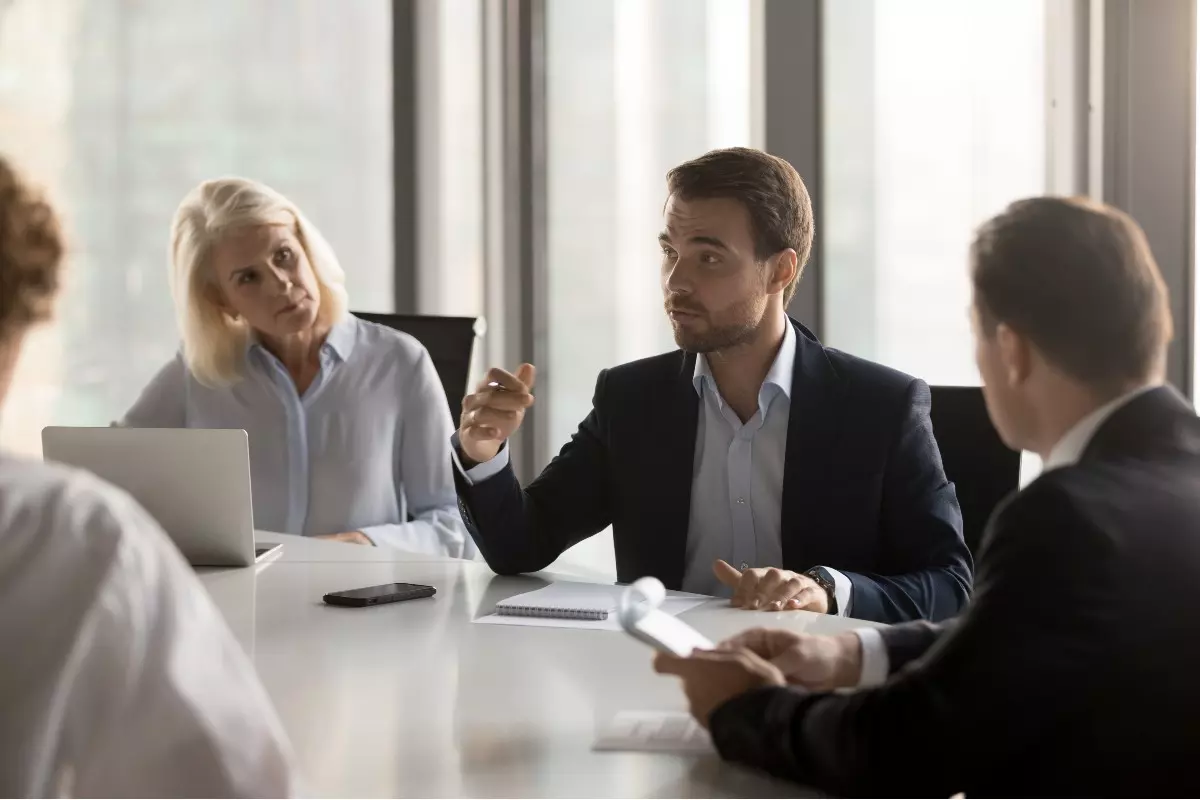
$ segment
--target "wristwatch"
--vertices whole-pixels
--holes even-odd
[[[836,592],[836,584],[831,575],[828,571],[821,567],[814,567],[802,573],[809,577],[821,587],[828,594],[828,606],[827,613],[831,615],[836,615],[838,611]]]

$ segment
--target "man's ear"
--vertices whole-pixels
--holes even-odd
[[[770,274],[767,289],[768,294],[783,292],[792,282],[797,275],[799,268],[798,257],[795,250],[788,248],[772,256],[768,263]]]
[[[1032,369],[1033,356],[1031,343],[1028,339],[1004,323],[999,323],[994,334],[999,348],[999,354],[1005,378],[1009,386],[1015,388],[1023,384],[1028,378]]]

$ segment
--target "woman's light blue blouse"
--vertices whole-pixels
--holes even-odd
[[[158,373],[120,423],[132,427],[242,428],[248,433],[255,525],[257,529],[307,535],[362,531],[379,545],[432,554],[471,558],[475,550],[458,512],[449,445],[453,425],[441,383],[425,347],[407,334],[348,316],[333,327],[320,351],[320,370],[310,387],[301,397],[285,368],[268,350],[256,343],[247,348],[243,380],[227,388],[210,388],[196,381],[180,354]]]

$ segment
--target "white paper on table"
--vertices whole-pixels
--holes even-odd
[[[714,751],[710,736],[694,719],[690,714],[679,712],[646,712],[626,711],[618,713],[596,738],[592,749],[600,751],[637,751],[687,753],[709,753]]]
[[[588,629],[602,631],[620,631],[621,627],[614,612],[606,620],[593,620],[540,617],[526,617],[503,615],[493,613],[472,620],[480,624],[555,628]]]
[[[663,610],[662,606],[668,597],[662,582],[650,575],[636,580],[627,587],[620,600],[617,611],[617,618],[623,629],[636,639],[660,651],[680,657],[688,657],[697,649],[709,650],[715,646],[713,642],[673,614]]]
[[[474,622],[484,624],[511,625],[535,627],[567,628],[620,631],[621,627],[616,610],[626,586],[591,584],[564,581],[555,583],[536,592],[543,596],[549,591],[560,598],[564,606],[598,607],[612,608],[606,620],[593,620],[530,616],[504,615],[493,613],[475,618]],[[681,614],[710,600],[708,596],[686,593],[672,593],[663,600],[661,610],[665,613],[673,616]],[[504,602],[518,604],[522,595],[517,595]]]

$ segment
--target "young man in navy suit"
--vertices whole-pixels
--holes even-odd
[[[1162,381],[1172,322],[1163,281],[1140,227],[1124,213],[1088,200],[1046,197],[1017,202],[980,228],[971,253],[976,354],[990,416],[1007,444],[1041,454],[1045,468],[1040,477],[996,509],[980,552],[977,589],[969,609],[947,624],[918,622],[827,637],[758,629],[687,659],[658,655],[657,669],[681,676],[696,719],[709,726],[720,754],[839,796],[1123,797],[1198,796],[1200,696],[1200,423],[1190,403]]]
[[[663,302],[681,350],[604,370],[598,378],[592,410],[572,439],[534,482],[522,488],[509,466],[506,440],[516,432],[533,397],[534,367],[525,363],[513,374],[494,368],[463,404],[462,424],[453,441],[462,517],[489,565],[501,574],[543,570],[570,546],[612,525],[620,581],[655,575],[669,588],[731,596],[734,606],[767,610],[801,609],[889,622],[953,617],[968,601],[972,562],[961,533],[961,516],[952,485],[945,478],[929,418],[930,391],[922,381],[826,347],[786,313],[812,246],[812,207],[802,179],[786,161],[756,150],[737,148],[712,152],[669,171],[660,242]]]

